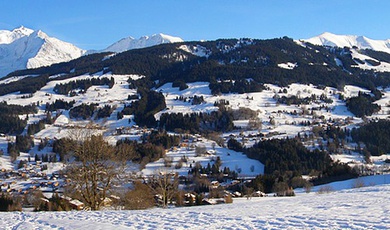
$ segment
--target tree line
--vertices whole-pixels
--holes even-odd
[[[58,94],[67,95],[71,92],[76,89],[80,89],[84,92],[85,92],[92,86],[106,85],[110,88],[114,87],[115,81],[113,77],[110,78],[104,77],[102,78],[94,78],[79,80],[71,81],[67,83],[64,83],[56,84],[53,90]]]

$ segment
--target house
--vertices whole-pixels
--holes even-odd
[[[187,194],[184,194],[185,199],[185,203],[188,204],[194,204],[196,200],[196,196],[194,194],[190,193],[185,193]]]
[[[253,196],[256,197],[266,197],[267,196],[264,192],[258,191],[257,191],[253,193]]]
[[[215,155],[216,153],[216,151],[214,150],[209,150],[205,153],[208,155]]]
[[[220,184],[218,181],[211,181],[211,187],[214,188],[218,188]]]
[[[112,205],[113,201],[111,198],[107,197],[103,200],[102,205],[103,206],[107,207]]]
[[[85,206],[84,203],[83,203],[80,201],[76,199],[69,201],[69,205],[70,205],[72,209],[79,210],[83,210]]]
[[[239,192],[237,191],[233,193],[234,197],[240,197],[243,195]]]
[[[209,199],[205,198],[202,200],[202,204],[207,205],[213,205],[225,203],[225,199],[223,198],[215,198]]]

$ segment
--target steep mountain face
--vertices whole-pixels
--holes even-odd
[[[338,35],[326,32],[321,35],[303,40],[316,45],[320,45],[336,47],[356,47],[360,49],[371,49],[376,51],[380,51],[390,53],[390,39],[386,40],[374,40],[363,36],[347,35]]]
[[[156,34],[149,36],[144,36],[138,39],[131,37],[124,38],[114,43],[105,49],[104,50],[96,51],[88,51],[88,53],[107,52],[113,52],[118,53],[123,52],[129,50],[149,47],[162,44],[169,43],[183,42],[182,38],[176,37],[175,37],[163,34],[159,33],[161,34]]]
[[[26,28],[22,26],[11,31],[4,30],[0,31],[0,76],[4,76],[9,73],[16,70],[25,69],[36,68],[44,66],[48,66],[55,63],[64,62],[78,58],[83,55],[85,51],[69,43],[50,37],[40,30],[36,31]]]

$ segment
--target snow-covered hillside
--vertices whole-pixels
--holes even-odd
[[[149,36],[144,36],[138,39],[136,39],[132,37],[127,37],[120,40],[114,43],[105,49],[104,50],[96,51],[89,51],[89,53],[104,52],[113,52],[117,53],[127,51],[127,50],[143,48],[149,47],[161,44],[170,43],[182,42],[184,41],[180,38],[167,35],[160,33],[161,34],[156,34]]]
[[[338,35],[327,32],[322,34],[308,39],[304,39],[304,41],[317,45],[333,46],[342,47],[356,47],[360,49],[371,49],[376,51],[380,51],[390,53],[390,39],[384,40],[375,40],[368,38],[364,36],[348,35]]]
[[[345,190],[324,194],[313,193],[307,194],[300,194],[295,197],[267,197],[253,198],[249,200],[242,198],[235,199],[232,204],[163,209],[158,208],[139,211],[111,211],[89,212],[41,212],[3,213],[0,218],[4,229],[118,229],[240,229],[390,229],[388,197],[390,190],[390,185],[376,186]]]
[[[36,68],[44,66],[48,66],[55,63],[63,62],[72,60],[81,56],[85,53],[85,51],[71,44],[49,36],[40,30],[36,31],[26,28],[22,26],[11,31],[4,30],[0,31],[0,77],[4,76],[12,71],[29,68]]]
[[[172,83],[168,83],[155,90],[164,94],[167,108],[154,115],[158,120],[163,113],[187,113],[212,112],[218,109],[213,103],[222,100],[229,101],[229,107],[234,110],[246,108],[256,111],[258,119],[262,124],[259,129],[247,130],[249,119],[234,120],[234,125],[241,128],[221,135],[226,140],[233,136],[240,140],[248,147],[261,140],[260,133],[270,138],[277,138],[294,137],[299,133],[310,133],[313,127],[300,125],[305,122],[316,124],[332,120],[340,124],[352,126],[361,122],[360,118],[355,117],[347,108],[344,101],[339,99],[339,94],[343,94],[347,98],[357,95],[359,91],[366,92],[370,91],[359,87],[347,85],[342,92],[329,86],[321,89],[312,85],[292,84],[287,87],[283,87],[267,84],[267,89],[260,92],[240,94],[224,94],[216,96],[211,94],[208,82],[188,83],[188,89],[180,91],[179,88],[172,87]],[[115,115],[131,102],[127,100],[128,95],[136,95],[136,89],[129,89],[127,81],[129,78],[136,79],[142,77],[138,75],[118,75],[97,73],[92,75],[87,74],[63,80],[55,80],[55,78],[40,90],[28,97],[22,95],[17,92],[1,96],[0,100],[5,101],[9,104],[26,105],[39,101],[41,105],[52,103],[58,99],[70,102],[74,100],[77,106],[83,103],[97,103],[101,109],[105,105],[115,106],[115,110],[107,119],[91,120],[104,128],[105,135],[114,145],[117,140],[124,138],[139,139],[139,130],[128,130],[127,134],[119,135],[115,134],[117,128],[123,129],[135,125],[134,121],[129,122],[133,115],[126,115],[119,121]],[[220,156],[223,162],[223,167],[227,166],[233,169],[240,168],[243,176],[248,175],[252,176],[263,173],[263,165],[249,159],[240,153],[216,146],[214,154],[195,159],[205,166],[214,158]],[[116,79],[113,87],[103,86],[92,86],[84,93],[73,96],[65,96],[54,92],[53,88],[58,84],[64,84],[70,81],[103,77]],[[83,120],[71,119],[68,111],[64,111],[53,125],[46,125],[45,129],[34,135],[37,140],[48,138],[61,138],[67,135],[67,127],[86,125],[90,120]],[[296,95],[303,98],[315,95],[319,98],[322,94],[333,101],[328,103],[317,101],[311,104],[302,106],[281,104],[275,98]],[[387,106],[390,96],[390,92],[386,89],[382,99],[376,102],[381,106],[381,110],[370,118],[386,119],[389,110]],[[194,149],[181,148],[167,153],[176,163],[182,156],[193,157]],[[162,158],[160,161],[147,165],[144,174],[151,174],[164,164]],[[29,116],[29,124],[35,123],[45,115],[44,106],[40,107],[39,115]],[[204,97],[204,101],[199,104],[191,104],[191,97],[196,95]],[[206,146],[208,150],[212,149],[213,141],[204,139],[194,145],[202,144]],[[344,155],[340,154],[337,159],[350,163],[352,155]],[[4,137],[0,144],[6,153],[7,142]],[[5,154],[2,168],[9,164],[8,154]],[[184,166],[179,173],[186,173],[189,168]],[[360,156],[353,158],[354,162],[361,162]],[[47,153],[33,150],[31,153],[45,154]],[[187,101],[177,99],[186,97]],[[255,170],[250,170],[253,164]]]

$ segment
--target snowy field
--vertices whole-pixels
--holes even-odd
[[[2,213],[0,217],[1,229],[95,229],[183,229],[390,229],[390,221],[388,217],[390,213],[389,197],[390,185],[379,185],[368,187],[343,190],[322,194],[312,192],[308,194],[300,193],[295,197],[268,197],[247,199],[243,198],[235,199],[233,204],[162,209],[158,208],[140,211],[61,212],[46,212],[36,213],[32,212]]]

